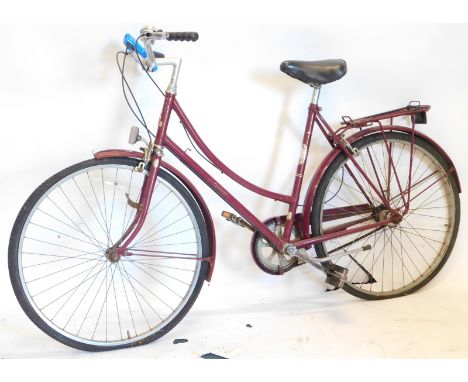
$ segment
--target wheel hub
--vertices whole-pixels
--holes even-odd
[[[388,225],[391,227],[396,227],[402,220],[402,216],[400,213],[396,212],[392,212],[386,209],[382,209],[375,214],[375,219],[378,223],[379,222],[386,220],[391,219],[391,221]]]
[[[106,258],[112,263],[117,263],[120,259],[121,256],[115,248],[108,248],[105,253]]]

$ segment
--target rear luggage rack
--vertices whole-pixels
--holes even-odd
[[[343,116],[340,129],[355,128],[360,128],[369,126],[375,123],[379,123],[384,120],[389,118],[393,124],[393,118],[404,116],[409,116],[414,118],[414,124],[427,124],[427,117],[426,112],[430,109],[430,105],[420,105],[419,101],[412,101],[405,107],[401,108],[356,119],[353,119],[348,116]]]

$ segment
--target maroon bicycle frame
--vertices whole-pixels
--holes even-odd
[[[317,125],[328,140],[335,148],[345,153],[385,207],[390,213],[388,219],[357,227],[351,228],[372,218],[360,219],[340,225],[337,229],[329,230],[319,236],[302,238],[291,242],[298,248],[307,248],[315,244],[347,235],[384,226],[398,218],[399,213],[393,210],[382,188],[375,185],[358,163],[349,145],[330,126],[321,115],[318,106],[311,103],[308,110],[308,116],[303,137],[301,153],[295,176],[291,195],[273,192],[260,187],[244,179],[224,164],[206,145],[198,134],[176,99],[174,94],[166,93],[164,104],[159,121],[154,143],[155,149],[151,157],[151,166],[143,186],[139,202],[140,206],[133,221],[118,243],[118,250],[123,255],[143,225],[150,204],[153,191],[161,164],[162,149],[166,148],[172,153],[233,208],[280,251],[284,249],[285,244],[290,243],[291,231],[297,219],[296,215],[300,193],[314,126]],[[268,198],[288,204],[285,227],[282,237],[278,237],[246,207],[217,181],[168,136],[167,130],[172,112],[176,114],[194,142],[212,163],[223,173],[227,175],[239,184],[253,192]],[[370,200],[365,189],[354,175],[350,172],[359,188],[369,202],[369,204],[351,206],[346,216],[351,216],[370,211]],[[342,207],[341,212],[337,214],[333,209],[324,210],[324,220],[331,220],[344,217]],[[398,180],[401,195],[407,194],[407,203],[405,200],[405,211],[409,207],[411,180],[410,178],[407,190],[402,190],[400,181]],[[399,115],[396,111],[385,116],[389,118]],[[325,164],[321,164],[317,172],[323,173]],[[380,124],[385,143],[388,149],[388,143],[385,138],[384,130]],[[391,166],[395,170],[393,162],[390,155]],[[414,140],[414,132],[412,138],[412,145]]]

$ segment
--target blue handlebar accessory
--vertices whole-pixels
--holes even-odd
[[[123,41],[126,48],[132,51],[136,51],[143,59],[147,59],[147,53],[144,47],[139,43],[137,43],[135,38],[131,35],[127,33],[124,37]]]

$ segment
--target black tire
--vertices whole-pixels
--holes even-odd
[[[454,224],[450,241],[445,251],[440,260],[430,273],[409,289],[397,293],[377,294],[364,290],[348,282],[344,284],[343,289],[347,292],[359,298],[370,300],[376,300],[399,297],[410,294],[424,286],[436,276],[445,264],[450,255],[456,240],[459,226],[460,216],[460,205],[458,189],[453,175],[449,170],[450,166],[442,155],[430,143],[416,135],[414,144],[429,153],[445,172],[447,176],[451,191],[453,195],[454,207]],[[311,215],[311,230],[313,236],[320,236],[322,232],[322,206],[324,203],[325,193],[335,173],[349,158],[341,152],[334,160],[324,174],[319,183],[313,204]],[[359,149],[382,140],[382,134],[375,134],[366,136],[353,143],[353,147]],[[387,139],[391,139],[398,140],[410,143],[411,139],[410,135],[398,132],[386,132]],[[317,257],[327,257],[326,243],[316,244],[315,249]]]
[[[204,282],[208,268],[207,261],[200,261],[199,273],[190,296],[179,313],[159,330],[146,337],[133,342],[111,346],[99,346],[74,340],[60,333],[52,327],[39,316],[31,304],[20,281],[20,271],[18,261],[18,252],[22,233],[29,216],[34,207],[45,193],[53,186],[66,177],[78,171],[100,165],[121,165],[134,167],[138,164],[138,160],[127,158],[109,158],[107,159],[93,159],[82,162],[69,167],[52,176],[38,187],[27,200],[21,209],[14,224],[11,234],[9,245],[9,270],[11,282],[17,299],[25,313],[38,328],[51,337],[69,346],[80,350],[91,351],[102,351],[137,346],[147,344],[163,336],[178,324],[191,308],[199,294]],[[159,176],[172,186],[188,204],[195,218],[200,232],[202,252],[202,257],[206,258],[210,256],[209,250],[210,246],[205,222],[197,202],[188,189],[176,178],[165,170],[161,168]]]

